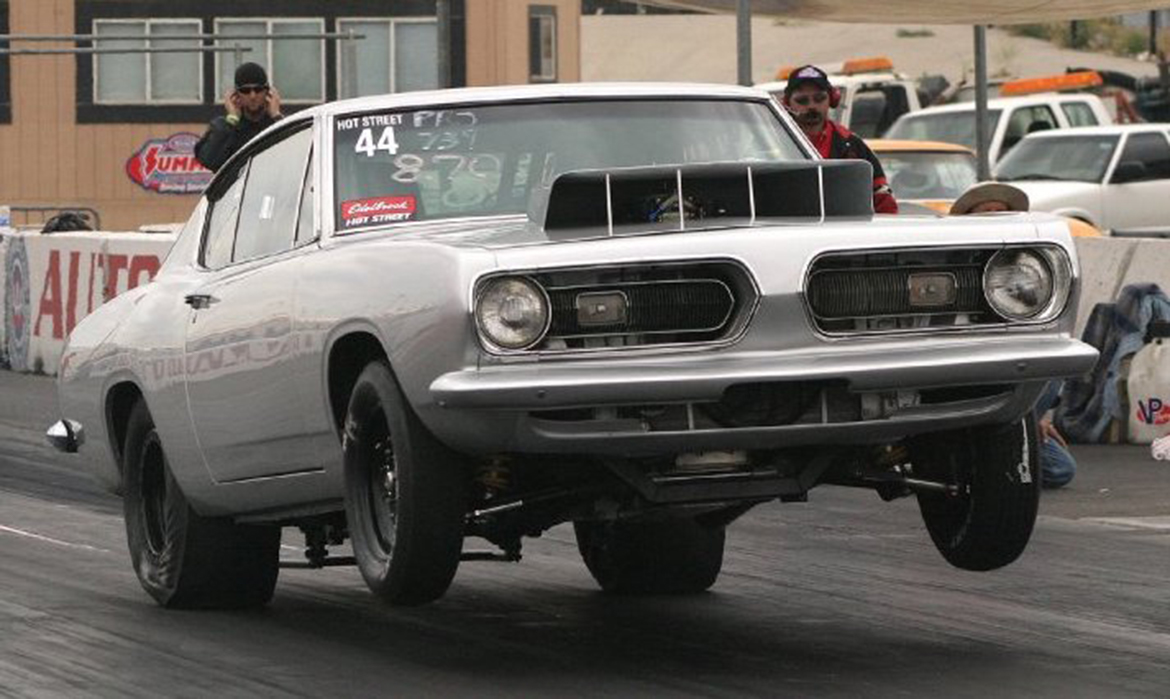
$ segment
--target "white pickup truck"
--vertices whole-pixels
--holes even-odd
[[[994,164],[1027,134],[1044,130],[1111,124],[1112,120],[1102,100],[1095,95],[1080,93],[1074,94],[1044,93],[1029,96],[993,99],[988,102],[989,160]],[[884,136],[891,139],[944,141],[976,148],[975,105],[971,101],[928,108],[902,115]]]

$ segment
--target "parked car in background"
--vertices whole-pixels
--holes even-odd
[[[994,164],[1028,134],[1045,130],[1108,124],[1112,121],[1100,98],[1094,95],[1046,93],[1032,96],[994,99],[988,102],[988,125],[989,161]],[[976,148],[975,103],[964,102],[933,107],[906,114],[899,118],[884,136],[891,139],[943,141]]]
[[[922,109],[915,83],[906,76],[893,71],[893,64],[883,57],[849,60],[838,66],[821,66],[829,75],[831,82],[840,92],[840,101],[830,110],[830,118],[864,138],[880,137],[903,114]],[[761,83],[756,86],[769,92],[779,101],[782,97],[789,68],[782,68],[778,73],[782,78],[774,82]]]
[[[924,141],[899,141],[887,139],[872,139],[867,142],[879,158],[901,207],[901,211],[908,214],[925,213],[919,206],[942,215],[948,214],[955,200],[977,181],[977,167],[972,149],[954,144]],[[1101,237],[1101,231],[1085,219],[1066,216],[1065,217],[1073,237]]]
[[[909,203],[923,205],[941,214],[947,213],[951,205],[963,192],[977,181],[977,165],[974,151],[961,145],[929,141],[906,141],[886,139],[871,139],[866,142],[878,157],[899,203]]]
[[[75,327],[62,356],[57,386],[62,417],[47,436],[59,449],[83,449],[84,463],[123,503],[132,564],[145,591],[166,607],[248,607],[267,603],[277,580],[282,526],[304,531],[308,566],[355,563],[372,592],[394,604],[421,604],[444,595],[462,559],[519,559],[522,539],[572,521],[583,561],[604,591],[697,593],[713,585],[722,565],[726,526],[759,503],[804,501],[813,487],[832,484],[873,490],[885,500],[916,494],[927,532],[947,562],[967,570],[988,570],[1008,564],[1024,551],[1036,519],[1040,484],[1033,405],[1048,381],[1089,371],[1098,353],[1072,336],[1079,279],[1074,246],[1063,223],[1047,215],[938,218],[873,217],[871,166],[861,161],[822,161],[766,91],[720,86],[558,84],[395,94],[320,105],[280,120],[220,168],[154,280],[102,305]],[[486,538],[498,551],[462,551],[466,537]],[[333,558],[326,550],[349,539],[353,559]]]
[[[1018,147],[998,164],[994,172],[996,180],[1010,182],[1028,193],[1033,210],[1048,211],[1084,221],[1115,235],[1170,236],[1170,124],[1132,124],[1081,128],[1033,134],[1022,140]]]

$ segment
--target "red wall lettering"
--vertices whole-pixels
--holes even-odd
[[[33,333],[36,337],[41,335],[41,321],[47,315],[52,319],[52,338],[57,339],[63,338],[62,325],[62,305],[60,271],[60,255],[58,250],[51,250],[45,276],[42,293],[39,304],[38,314]]]

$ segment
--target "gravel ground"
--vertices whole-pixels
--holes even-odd
[[[583,16],[581,24],[582,81],[654,80],[732,83],[736,78],[735,17],[731,15]],[[953,82],[973,71],[973,32],[969,26],[933,25],[838,24],[779,20],[760,17],[753,20],[753,77],[756,82],[772,80],[778,67],[806,63],[833,63],[856,57],[883,55],[891,58],[898,70],[912,76],[941,73]],[[989,74],[1027,77],[1062,72],[1069,66],[1116,70],[1140,76],[1158,74],[1154,64],[1089,52],[1065,50],[1039,40],[1011,36],[1004,31],[992,28],[988,33]],[[921,36],[897,36],[900,31]]]

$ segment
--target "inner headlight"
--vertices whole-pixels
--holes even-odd
[[[501,277],[487,282],[481,289],[476,302],[475,315],[480,332],[489,343],[505,350],[520,350],[529,348],[539,342],[547,331],[550,320],[549,304],[545,292],[532,280],[521,277]]]
[[[1054,298],[1055,284],[1051,266],[1038,251],[1027,249],[1005,249],[995,254],[985,268],[983,281],[986,298],[995,312],[1010,320],[1028,320],[1036,318],[1049,309]]]

